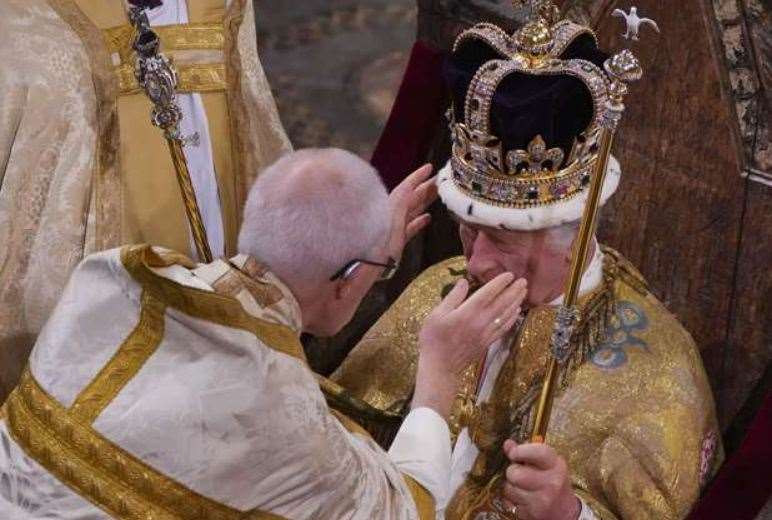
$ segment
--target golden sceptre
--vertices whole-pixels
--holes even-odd
[[[546,436],[555,390],[559,366],[567,360],[571,352],[570,343],[572,332],[580,317],[576,304],[579,288],[592,238],[595,233],[599,209],[599,202],[606,175],[608,161],[615,133],[624,109],[623,99],[627,92],[627,83],[639,80],[642,75],[642,69],[638,60],[630,50],[623,50],[604,62],[604,68],[611,79],[608,101],[600,129],[598,157],[595,164],[588,196],[578,233],[572,252],[572,259],[564,293],[564,300],[557,313],[551,340],[552,355],[549,360],[538,403],[531,438],[532,442],[543,443]]]
[[[170,60],[160,52],[160,39],[150,27],[146,10],[160,4],[159,0],[147,1],[134,0],[129,10],[129,18],[137,33],[133,45],[137,54],[135,74],[139,84],[152,103],[151,120],[153,124],[161,129],[167,142],[181,192],[190,228],[200,260],[208,263],[213,260],[211,251],[183,150],[183,145],[196,140],[197,134],[191,138],[183,137],[180,132],[179,124],[183,116],[176,100],[177,74]]]

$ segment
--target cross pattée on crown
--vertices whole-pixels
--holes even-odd
[[[479,171],[487,171],[492,168],[499,172],[503,172],[502,150],[500,140],[496,137],[488,134],[479,130],[472,130],[470,133],[470,140],[468,144],[468,150],[471,156],[474,167]]]

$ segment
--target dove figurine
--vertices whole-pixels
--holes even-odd
[[[649,18],[642,18],[638,16],[637,7],[630,7],[630,12],[627,13],[621,9],[615,9],[612,14],[612,16],[624,18],[627,26],[626,33],[622,36],[627,39],[631,39],[635,41],[639,41],[639,35],[640,27],[645,24],[649,24],[658,33],[661,31],[655,21]]]

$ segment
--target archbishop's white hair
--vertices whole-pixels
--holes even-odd
[[[339,148],[299,150],[284,156],[263,171],[250,189],[244,212],[238,243],[239,252],[257,257],[286,282],[320,283],[327,280],[353,258],[366,258],[379,246],[385,246],[390,226],[391,216],[387,191],[374,168],[356,155]],[[384,258],[371,258],[383,262]]]

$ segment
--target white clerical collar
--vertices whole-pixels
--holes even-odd
[[[603,278],[603,254],[597,240],[593,239],[595,245],[595,249],[593,257],[583,275],[578,296],[582,296],[593,291],[601,285]],[[562,304],[564,299],[564,295],[560,295],[559,297],[549,303],[550,306],[556,306]]]

